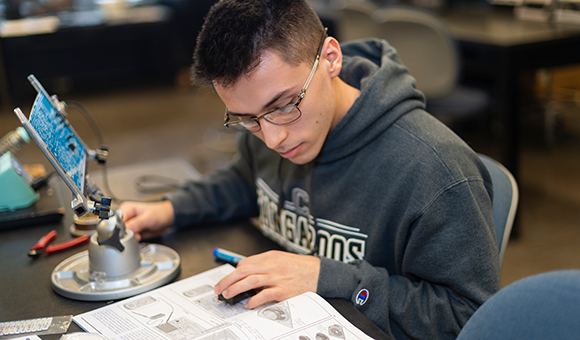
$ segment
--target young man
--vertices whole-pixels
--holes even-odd
[[[172,225],[178,228],[192,225],[243,217],[259,216],[261,231],[292,252],[269,252],[249,257],[240,262],[236,270],[216,285],[215,292],[229,298],[254,287],[261,290],[245,304],[249,309],[268,302],[283,300],[306,291],[313,291],[330,298],[336,297],[350,300],[363,314],[396,339],[453,339],[477,307],[499,289],[499,260],[491,209],[492,186],[489,175],[475,153],[452,132],[424,111],[424,96],[414,88],[414,81],[388,42],[375,40],[340,45],[336,39],[328,37],[317,16],[304,0],[223,0],[213,7],[198,38],[193,67],[195,80],[212,86],[226,105],[225,125],[241,131],[238,161],[199,182],[190,182],[163,202],[152,204],[125,203],[122,207],[128,226],[142,237],[158,235]]]

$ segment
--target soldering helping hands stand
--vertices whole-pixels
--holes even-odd
[[[78,300],[98,301],[124,298],[138,294],[160,286],[171,281],[178,275],[180,266],[180,256],[173,250],[165,246],[151,244],[141,247],[132,230],[126,228],[123,218],[123,212],[119,209],[113,212],[111,208],[111,199],[104,196],[99,188],[90,183],[87,178],[86,182],[87,194],[84,198],[84,207],[88,206],[90,212],[99,217],[95,232],[91,235],[88,250],[73,256],[60,263],[53,271],[51,279],[54,290],[63,296]],[[78,212],[74,209],[76,197],[71,203],[74,212]]]
[[[92,235],[90,239],[89,250],[89,269],[92,277],[98,278],[117,277],[122,277],[137,271],[141,265],[141,256],[138,242],[133,232],[126,229],[121,210],[117,210],[113,216],[109,219],[100,221],[97,227],[97,232]]]
[[[94,233],[90,237],[89,249],[72,256],[60,263],[53,271],[51,278],[53,289],[58,293],[66,297],[78,300],[99,301],[124,298],[138,294],[160,286],[171,281],[178,275],[180,266],[180,257],[174,250],[162,245],[149,244],[141,247],[132,230],[126,228],[121,209],[111,212],[111,199],[103,196],[99,189],[91,185],[87,182],[88,194],[84,202],[89,202],[90,212],[100,217]],[[72,206],[74,211],[74,199]]]
[[[180,256],[172,249],[162,245],[148,244],[141,247],[133,232],[125,227],[121,210],[117,210],[109,219],[100,221],[97,226],[97,231],[90,238],[89,250],[78,253],[61,262],[53,271],[51,277],[53,289],[59,294],[72,299],[90,301],[99,301],[119,299],[139,294],[158,287],[171,281],[178,275],[180,266]]]
[[[111,198],[105,197],[99,188],[90,183],[87,177],[86,182],[87,194],[83,196],[81,201],[77,195],[71,202],[71,206],[75,214],[80,217],[90,212],[99,217],[95,232],[90,237],[89,250],[74,255],[59,264],[53,271],[51,278],[53,289],[58,293],[66,297],[78,300],[99,301],[124,298],[138,294],[163,285],[171,281],[179,274],[180,264],[180,258],[177,252],[166,246],[150,244],[141,247],[132,230],[126,228],[121,209],[111,212]],[[104,163],[106,159],[105,154],[99,162]]]
[[[126,298],[160,286],[171,281],[178,275],[180,266],[180,257],[174,250],[162,245],[149,244],[141,247],[133,232],[126,228],[121,210],[111,213],[111,198],[105,197],[99,189],[91,185],[86,174],[86,160],[95,160],[104,164],[109,152],[103,144],[99,150],[90,150],[67,121],[66,104],[54,96],[50,96],[34,76],[30,75],[29,80],[38,93],[29,120],[18,107],[14,111],[31,138],[35,141],[73,194],[71,205],[73,213],[80,218],[91,212],[99,218],[95,233],[90,238],[89,250],[81,252],[68,258],[55,267],[51,276],[52,288],[58,293],[66,297],[79,300],[98,301]]]

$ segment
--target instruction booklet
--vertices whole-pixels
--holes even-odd
[[[250,310],[244,308],[245,299],[233,306],[218,300],[212,288],[222,278],[234,270],[233,266],[227,264],[197,275],[181,280],[157,289],[73,317],[73,321],[86,332],[99,333],[110,339],[129,340],[148,340],[157,339],[180,340],[201,339],[241,340],[252,339],[309,340],[372,339],[348,321],[326,301],[316,293],[306,293],[284,301]]]

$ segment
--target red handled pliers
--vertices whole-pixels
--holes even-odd
[[[53,253],[72,248],[87,242],[89,240],[89,236],[85,235],[60,243],[48,246],[47,245],[55,239],[57,235],[57,231],[52,230],[37,241],[36,244],[31,247],[28,253],[29,256],[38,256],[43,249],[47,255]]]

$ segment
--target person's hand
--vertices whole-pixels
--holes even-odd
[[[245,258],[239,262],[236,269],[217,283],[213,290],[217,295],[221,294],[227,299],[254,288],[260,292],[246,302],[245,308],[252,309],[269,302],[285,300],[308,291],[316,292],[320,267],[320,259],[314,256],[300,255],[278,251],[271,251]]]
[[[127,228],[133,231],[138,241],[158,236],[164,233],[174,223],[174,211],[172,203],[168,200],[152,203],[130,202],[123,202],[120,207],[123,213],[123,218]]]

